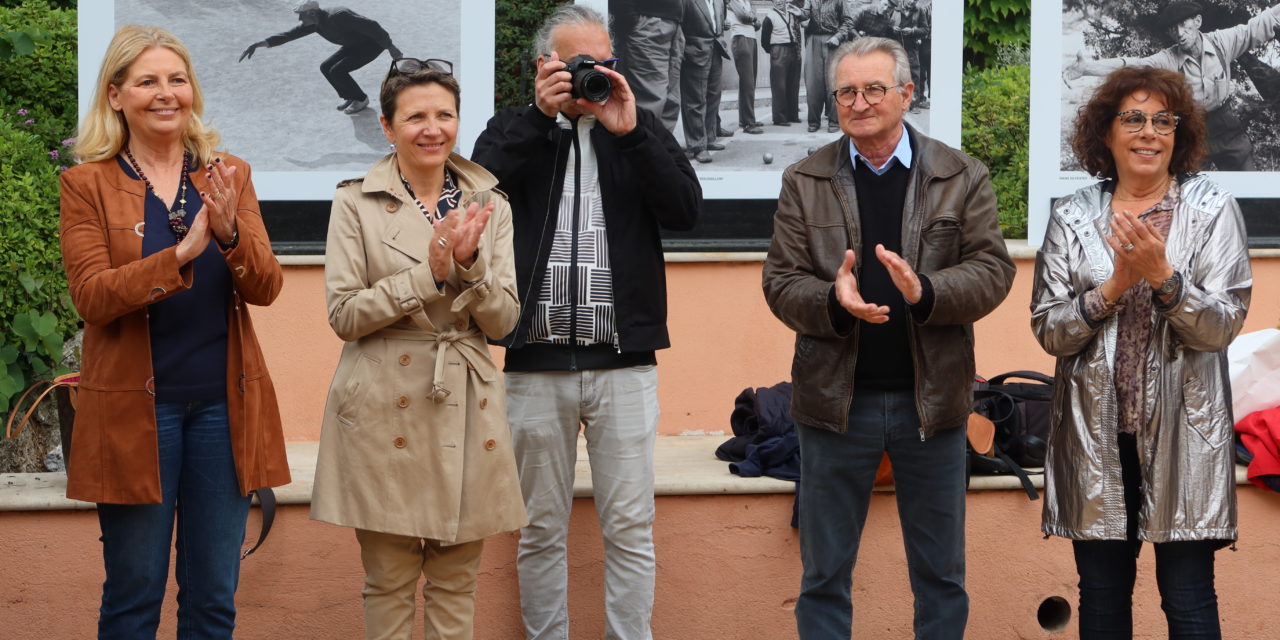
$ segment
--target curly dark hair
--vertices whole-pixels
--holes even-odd
[[[1092,175],[1102,178],[1117,179],[1115,161],[1107,141],[1121,103],[1135,92],[1144,91],[1163,98],[1167,110],[1181,117],[1175,132],[1175,142],[1169,170],[1174,175],[1194,173],[1199,170],[1207,154],[1207,137],[1203,110],[1194,100],[1192,91],[1180,73],[1149,66],[1126,66],[1110,73],[1096,90],[1088,103],[1080,109],[1075,119],[1071,146],[1082,167]]]

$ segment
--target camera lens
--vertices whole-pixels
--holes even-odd
[[[593,102],[602,102],[606,100],[611,92],[612,86],[610,79],[603,73],[592,68],[585,68],[577,71],[573,76],[573,94],[577,97],[581,97]]]

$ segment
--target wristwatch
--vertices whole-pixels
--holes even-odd
[[[1154,293],[1158,295],[1165,296],[1173,293],[1177,290],[1181,280],[1180,273],[1175,270],[1170,278],[1164,280],[1158,288],[1153,288]]]

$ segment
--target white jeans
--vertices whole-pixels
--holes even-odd
[[[567,595],[567,533],[572,504],[578,430],[583,426],[591,468],[595,504],[604,540],[606,640],[649,640],[656,565],[653,542],[654,500],[653,452],[659,416],[656,366],[651,365],[610,370],[506,373],[509,415],[521,484],[530,524],[522,529],[517,562],[523,620],[528,640],[568,640],[569,634]]]

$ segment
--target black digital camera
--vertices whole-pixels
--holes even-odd
[[[571,75],[571,94],[573,98],[584,98],[592,102],[604,102],[609,96],[612,90],[612,82],[607,75],[595,68],[601,63],[587,55],[583,54],[568,60],[565,68]]]

